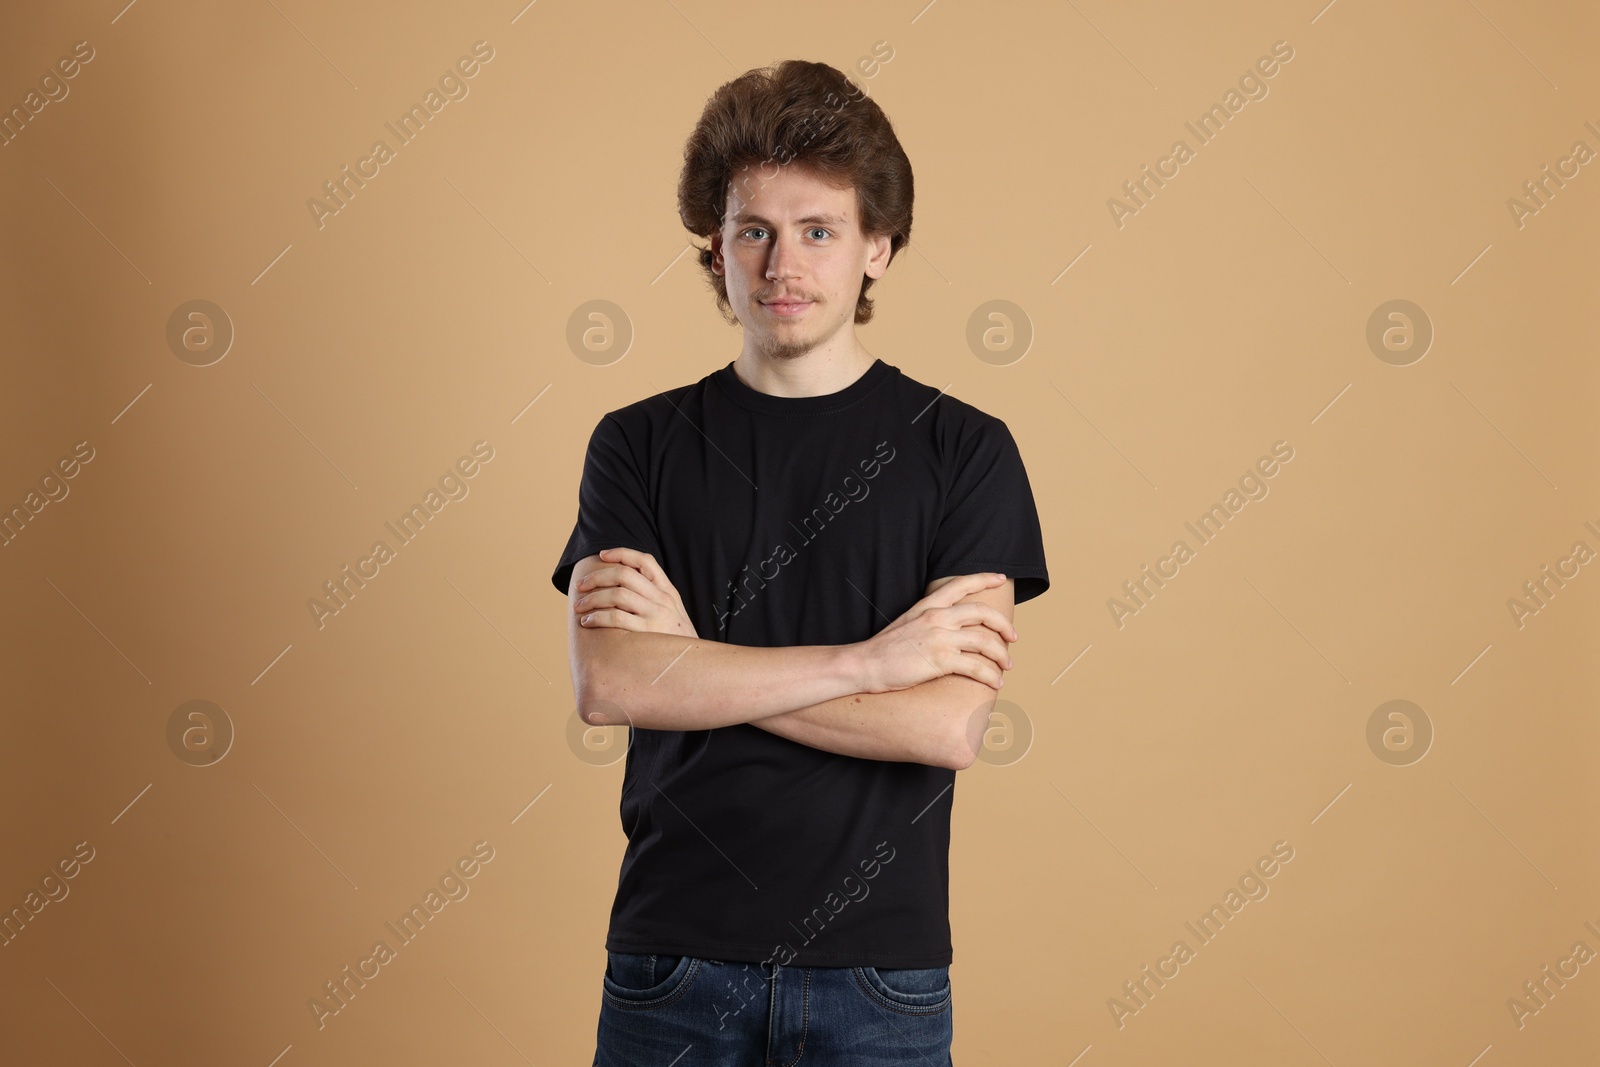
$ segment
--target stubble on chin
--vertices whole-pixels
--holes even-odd
[[[757,349],[763,357],[776,361],[790,361],[800,358],[814,349],[817,343],[816,338],[793,339],[782,339],[770,331],[763,331],[757,342]],[[764,314],[759,309],[756,314]],[[758,309],[760,302],[755,302]]]
[[[814,345],[809,341],[779,341],[769,336],[762,339],[758,347],[765,357],[778,361],[787,361],[799,358],[813,349]]]

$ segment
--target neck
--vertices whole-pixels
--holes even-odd
[[[859,379],[876,361],[857,341],[850,330],[842,345],[829,344],[815,347],[797,355],[771,354],[750,343],[747,335],[746,345],[734,362],[733,369],[740,380],[759,392],[775,396],[802,397],[825,395],[840,391]]]

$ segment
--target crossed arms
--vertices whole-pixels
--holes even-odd
[[[570,666],[580,714],[590,725],[630,725],[648,729],[701,730],[744,722],[811,747],[851,756],[963,769],[974,763],[1017,635],[1013,626],[1014,580],[990,572],[941,578],[929,583],[923,598],[872,638],[855,644],[770,647],[741,646],[698,638],[677,593],[652,555],[621,547],[586,557],[575,564],[570,582],[568,623]]]

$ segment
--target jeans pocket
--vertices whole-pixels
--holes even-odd
[[[614,952],[608,950],[606,970],[602,980],[604,996],[620,1006],[638,1010],[664,1006],[683,996],[702,962],[695,957]]]
[[[948,966],[929,968],[879,968],[865,966],[856,968],[859,982],[868,993],[894,1009],[916,1013],[930,1013],[942,1010],[949,1005],[952,993]]]

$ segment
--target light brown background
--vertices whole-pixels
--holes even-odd
[[[107,1064],[586,1063],[592,1053],[606,921],[623,844],[616,809],[622,764],[592,767],[571,750],[563,601],[548,579],[573,522],[583,445],[600,414],[721,367],[739,351],[691,259],[673,204],[682,143],[709,92],[737,72],[790,56],[853,66],[885,40],[894,58],[858,80],[888,111],[917,171],[916,222],[862,338],[876,356],[1007,421],[1038,494],[1053,588],[1017,612],[1021,639],[1005,693],[1037,731],[1024,759],[960,773],[950,858],[958,1062],[1568,1065],[1600,1058],[1600,963],[1591,963],[1520,1030],[1505,1003],[1599,927],[1594,646],[1600,585],[1591,563],[1520,630],[1505,602],[1600,524],[1595,422],[1596,164],[1518,229],[1505,202],[1600,123],[1594,8],[1579,3],[1033,4],[594,2],[351,5],[115,1],[31,10],[0,37],[0,103],[10,109],[80,39],[97,55],[0,157],[4,260],[0,502],[11,507],[81,439],[97,456],[0,556],[5,625],[0,907],[11,909],[82,839],[97,855],[0,955],[0,1024],[9,1063]],[[496,452],[459,500],[320,631],[305,604],[481,438]],[[496,851],[460,900],[319,1031],[306,1004],[479,839]],[[1106,1004],[1279,839],[1296,849],[1270,889],[1120,1030]],[[1257,100],[1120,231],[1105,205],[1281,38],[1296,51]],[[427,129],[320,230],[305,203],[481,39],[496,55]],[[1279,439],[1296,458],[1122,630],[1105,605]],[[1368,315],[1396,297],[1420,304],[1437,334],[1419,363],[1391,367],[1365,345]],[[220,304],[237,333],[225,359],[195,368],[167,348],[167,318],[192,298]],[[188,699],[216,701],[237,729],[225,758],[196,768],[167,748],[167,719]],[[993,367],[966,346],[967,316],[997,297],[1021,306],[1037,334],[1025,359]],[[1397,768],[1367,747],[1368,716],[1396,697],[1419,704],[1437,733],[1423,760]],[[567,318],[593,298],[616,302],[636,333],[625,358],[598,368],[567,347]]]

